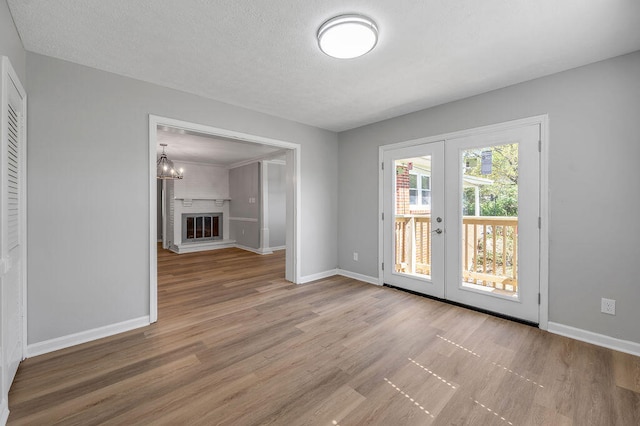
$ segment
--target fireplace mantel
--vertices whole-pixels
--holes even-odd
[[[177,198],[176,196],[175,200],[181,200],[184,207],[191,207],[194,200],[211,201],[215,202],[216,207],[221,207],[224,205],[225,201],[232,201],[228,198],[221,198],[205,197],[199,198],[201,197],[195,198]]]

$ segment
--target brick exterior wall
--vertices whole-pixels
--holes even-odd
[[[409,190],[410,188],[409,171],[407,166],[396,165],[396,215],[405,215],[410,213],[410,201]]]

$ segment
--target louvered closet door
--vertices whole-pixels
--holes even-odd
[[[1,153],[2,185],[2,207],[0,211],[2,231],[2,266],[1,270],[2,300],[2,347],[4,358],[4,378],[3,389],[8,390],[17,370],[19,362],[23,359],[23,340],[24,336],[23,319],[23,281],[24,277],[23,264],[24,225],[23,221],[24,173],[24,107],[24,92],[7,59],[2,57],[2,149]]]

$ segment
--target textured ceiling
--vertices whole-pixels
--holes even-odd
[[[248,161],[263,158],[280,152],[282,148],[234,140],[226,140],[205,135],[189,133],[176,129],[167,128],[158,130],[157,139],[157,153],[161,154],[162,148],[159,144],[167,144],[166,153],[170,160],[178,162],[189,162],[210,164],[227,167]]]
[[[345,130],[634,51],[640,50],[640,0],[627,0],[297,0],[180,0],[7,0],[26,50],[151,82],[334,131]],[[315,32],[325,20],[341,13],[367,14],[377,22],[380,32],[379,44],[372,52],[356,60],[335,60],[318,51]]]

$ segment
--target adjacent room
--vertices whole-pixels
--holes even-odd
[[[341,1],[201,2],[0,0],[0,425],[66,424],[383,425],[639,425],[640,413],[640,287],[637,277],[640,195],[640,2],[633,0]]]

